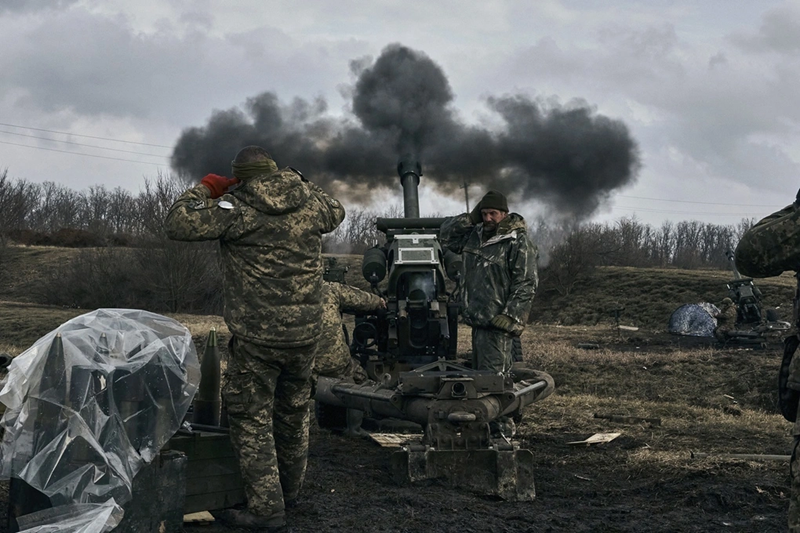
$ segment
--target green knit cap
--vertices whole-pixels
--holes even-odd
[[[495,209],[499,211],[507,212],[509,211],[506,197],[501,193],[495,190],[491,190],[480,200],[480,206],[481,210],[486,209]]]

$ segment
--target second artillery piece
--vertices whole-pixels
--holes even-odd
[[[419,218],[418,184],[422,174],[419,162],[401,161],[397,169],[403,186],[405,218],[378,218],[377,227],[386,237],[385,245],[368,250],[363,257],[362,273],[374,290],[386,300],[386,309],[357,317],[351,347],[352,354],[359,359],[371,381],[362,385],[321,377],[316,390],[315,400],[327,405],[361,410],[372,418],[396,418],[415,422],[423,428],[423,438],[407,444],[392,456],[392,470],[396,480],[403,482],[439,478],[454,486],[470,488],[511,500],[529,500],[535,497],[533,478],[533,454],[504,437],[497,438],[492,435],[489,424],[503,417],[518,417],[524,407],[549,395],[555,387],[552,378],[546,374],[515,365],[519,381],[495,372],[475,370],[457,361],[458,287],[461,276],[461,257],[441,247],[438,236],[442,218]],[[447,291],[446,279],[455,284],[456,290]]]

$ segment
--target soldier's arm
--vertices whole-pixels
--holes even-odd
[[[793,204],[768,216],[761,220],[745,233],[738,244],[735,253],[735,262],[738,271],[746,276],[755,277],[767,277],[779,275],[783,272],[800,268],[800,208]]]
[[[447,248],[456,253],[461,253],[469,237],[475,226],[471,219],[470,213],[464,213],[453,217],[446,217],[441,225],[440,229],[439,238],[442,246]]]
[[[318,186],[308,181],[304,181],[309,189],[310,193],[316,198],[320,205],[323,219],[323,233],[327,233],[331,232],[337,228],[345,218],[345,211],[341,203],[336,199],[329,195]]]
[[[214,240],[224,236],[231,226],[236,223],[240,216],[238,208],[225,208],[231,205],[231,198],[224,195],[219,200],[212,200],[208,189],[202,185],[197,185],[182,194],[171,207],[164,222],[164,226],[168,237],[173,240],[192,241]],[[220,201],[225,201],[227,197],[228,202],[224,203],[223,207],[219,207]]]
[[[509,256],[509,267],[511,278],[510,294],[502,314],[509,316],[516,321],[518,325],[524,327],[527,321],[534,295],[538,285],[538,248],[530,242],[526,235],[522,234],[517,238],[516,243]]]
[[[337,292],[339,303],[340,312],[366,312],[373,311],[381,307],[382,298],[377,295],[361,290],[351,286],[338,283],[334,283]]]

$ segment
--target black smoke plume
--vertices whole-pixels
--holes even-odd
[[[633,182],[639,167],[638,147],[624,123],[597,114],[583,101],[563,106],[539,101],[523,94],[487,98],[487,107],[499,124],[494,128],[464,124],[452,106],[453,94],[442,69],[423,53],[396,44],[386,47],[375,61],[364,59],[350,62],[356,81],[352,89],[351,118],[328,117],[326,101],[319,99],[310,102],[297,98],[289,104],[282,104],[274,93],[266,92],[247,100],[243,110],[238,108],[214,112],[205,126],[184,129],[172,154],[172,167],[185,182],[196,182],[206,173],[230,174],[230,161],[241,147],[252,144],[264,146],[280,165],[299,168],[308,178],[343,199],[367,204],[375,188],[400,189],[394,170],[399,157],[410,154],[422,161],[425,183],[446,194],[455,194],[465,182],[483,189],[496,188],[517,201],[536,199],[567,216],[589,217],[613,190]]]

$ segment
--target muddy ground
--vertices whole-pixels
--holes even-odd
[[[429,531],[478,532],[762,532],[785,531],[785,511],[789,499],[788,460],[755,461],[721,457],[721,453],[790,454],[791,425],[776,414],[774,385],[781,347],[776,339],[764,348],[682,339],[659,333],[636,332],[625,337],[607,327],[577,328],[538,326],[527,331],[523,340],[527,362],[554,375],[558,386],[553,396],[527,408],[517,436],[519,446],[533,451],[537,499],[529,502],[508,502],[431,482],[399,487],[391,478],[389,464],[392,451],[367,440],[354,440],[313,426],[307,475],[298,506],[288,511],[289,532],[425,532]],[[608,443],[590,447],[568,445],[597,432],[622,432],[621,436]],[[595,418],[595,414],[659,418],[660,424],[649,422],[625,423]],[[217,533],[237,530],[215,524],[184,527],[187,533]],[[692,452],[712,454],[710,458],[692,458]]]
[[[727,453],[790,454],[790,425],[774,412],[774,377],[780,346],[774,339],[766,349],[735,345],[723,347],[707,341],[644,333],[625,338],[606,328],[569,328],[539,327],[525,334],[526,359],[553,373],[559,385],[554,395],[528,408],[518,434],[519,445],[534,452],[537,498],[530,502],[507,502],[427,481],[407,488],[392,482],[389,465],[392,451],[365,440],[354,440],[313,427],[308,471],[299,506],[287,513],[291,531],[414,532],[433,531],[472,532],[702,532],[725,531],[750,532],[784,531],[788,496],[788,461],[749,461],[725,458],[692,459],[692,452],[716,454]],[[592,447],[575,447],[566,443],[607,431],[623,432],[615,441]],[[594,414],[617,414],[661,418],[661,426],[649,423],[627,424],[594,418]],[[191,533],[231,531],[217,525],[186,527]],[[575,348],[586,343],[599,345],[597,349]],[[609,377],[618,385],[607,385]]]

